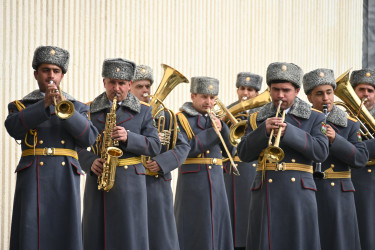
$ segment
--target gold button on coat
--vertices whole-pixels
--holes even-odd
[[[296,160],[294,159],[290,160],[293,162],[291,163],[295,163]]]
[[[61,140],[61,144],[65,144],[65,141],[63,140]]]
[[[336,185],[335,184],[334,182],[331,182],[331,185],[332,187]]]
[[[206,153],[209,154],[210,152],[211,151],[207,150]]]
[[[253,163],[252,166],[255,167],[258,165],[255,163]]]
[[[212,166],[211,165],[207,168],[212,169]]]
[[[159,175],[155,175],[155,178],[159,178]]]
[[[60,163],[63,165],[61,166],[65,166],[66,163],[64,162]]]
[[[292,182],[295,182],[295,178],[293,176],[291,179]]]
[[[124,169],[127,170],[128,168],[128,166],[124,166]]]
[[[268,182],[271,183],[274,181],[271,179],[269,179]]]
[[[369,174],[370,173],[372,172],[372,169],[369,169],[367,170]]]
[[[43,166],[44,164],[45,163],[41,161],[39,164],[41,165],[39,166]]]
[[[331,164],[331,168],[334,168],[334,164]]]
[[[41,140],[40,139],[39,144],[43,144],[43,140]]]

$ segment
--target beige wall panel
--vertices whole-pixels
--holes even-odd
[[[154,68],[155,77],[154,92],[162,77],[163,73],[160,63],[165,63],[177,69],[188,78],[195,76],[209,76],[218,78],[221,83],[219,96],[224,103],[228,104],[236,100],[235,83],[237,73],[241,71],[251,71],[265,76],[267,65],[274,61],[282,61],[293,62],[299,65],[307,72],[319,67],[331,68],[338,74],[351,67],[358,70],[361,66],[362,28],[362,0],[268,0],[264,1],[252,0],[189,0],[174,1],[170,0],[149,1],[145,0],[12,0],[0,0],[0,56],[1,120],[5,121],[7,114],[7,104],[15,99],[19,99],[37,87],[31,66],[33,51],[38,45],[53,45],[60,46],[70,51],[71,58],[68,72],[62,84],[63,89],[84,102],[90,101],[104,90],[101,77],[101,66],[104,59],[112,57],[123,57],[141,64],[147,64]],[[21,153],[19,147],[3,128],[0,134],[0,148],[2,163],[0,182],[1,189],[0,204],[2,215],[0,221],[0,249],[8,249],[13,197],[16,177],[14,171]],[[189,84],[180,84],[166,100],[166,104],[176,112],[185,101],[189,101]],[[171,185],[175,188],[176,173]],[[301,98],[305,98],[301,91]]]

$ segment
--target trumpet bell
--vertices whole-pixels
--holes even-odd
[[[65,100],[58,103],[55,108],[55,112],[58,117],[62,119],[67,119],[71,117],[74,114],[75,108],[73,103],[69,101]]]
[[[237,147],[240,141],[242,136],[245,134],[247,126],[246,123],[247,123],[246,120],[244,120],[232,125],[232,127],[230,129],[230,137],[229,135],[230,143],[235,147]]]
[[[269,146],[265,151],[264,156],[265,154],[266,159],[271,163],[277,163],[283,160],[285,155],[283,150],[279,147],[275,146]]]

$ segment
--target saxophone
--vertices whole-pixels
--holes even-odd
[[[113,129],[116,125],[116,116],[117,98],[116,94],[113,100],[112,108],[108,114],[107,113],[106,119],[105,128],[103,132],[103,136],[102,145],[100,153],[101,154],[101,158],[105,160],[105,162],[103,165],[103,170],[102,174],[98,178],[98,190],[104,190],[108,192],[114,185],[116,169],[118,164],[118,158],[122,156],[123,152],[118,148],[114,146],[119,146],[119,142],[112,139],[111,137],[111,133]]]

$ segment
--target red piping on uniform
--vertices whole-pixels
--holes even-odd
[[[210,172],[211,171],[207,170],[207,166],[206,164],[206,169],[208,174],[210,186],[211,203],[211,218],[212,234],[212,244],[213,248],[212,249],[214,250],[215,249],[214,244],[214,233],[213,216],[213,208],[212,191],[212,185],[210,176]]]
[[[175,152],[175,150],[171,149],[173,150],[170,150],[175,156],[177,160],[178,164],[179,166],[180,164],[180,160],[178,156]]]
[[[298,123],[298,127],[302,126],[301,125],[301,124],[297,118],[293,115],[292,114],[292,118]]]
[[[355,192],[355,190],[352,190],[348,189],[350,190],[345,190],[343,184],[342,180],[340,180],[341,186],[342,191],[345,192]]]
[[[77,137],[75,138],[78,138],[82,136],[86,131],[88,127],[88,121],[86,125],[86,126],[83,132]]]
[[[268,182],[266,182],[266,189],[267,205],[267,214],[268,222],[267,220],[268,228],[268,234],[269,240],[268,238],[269,244],[269,250],[271,250],[271,239],[270,224],[270,219],[269,204],[268,188]]]
[[[148,146],[147,141],[145,135],[144,137],[146,146],[145,144],[145,154],[147,152]]]
[[[305,151],[307,146],[307,133],[305,133],[305,145],[303,149],[303,151]]]
[[[352,147],[352,151],[351,154],[345,159],[347,160],[351,159],[355,151],[355,147],[353,145]]]
[[[306,187],[305,187],[302,177],[301,178],[302,185],[304,189],[309,189],[310,190],[317,191],[317,189]]]
[[[38,249],[40,249],[40,211],[39,194],[39,156],[37,156],[37,195],[38,199],[37,197],[38,209]]]
[[[202,146],[198,138],[195,136],[196,140],[197,140],[200,147],[201,147],[201,151],[203,152],[204,151]]]
[[[21,110],[21,121],[23,125],[27,130],[29,128],[27,127],[23,118],[23,110]]]
[[[181,174],[190,173],[195,173],[200,171],[200,169],[201,165],[199,163],[199,167],[198,170],[194,171],[190,171],[182,172],[182,166],[186,165],[185,164],[180,167],[180,172]]]
[[[198,116],[197,125],[200,129],[204,130],[206,128],[201,127],[199,123],[200,116]]]

